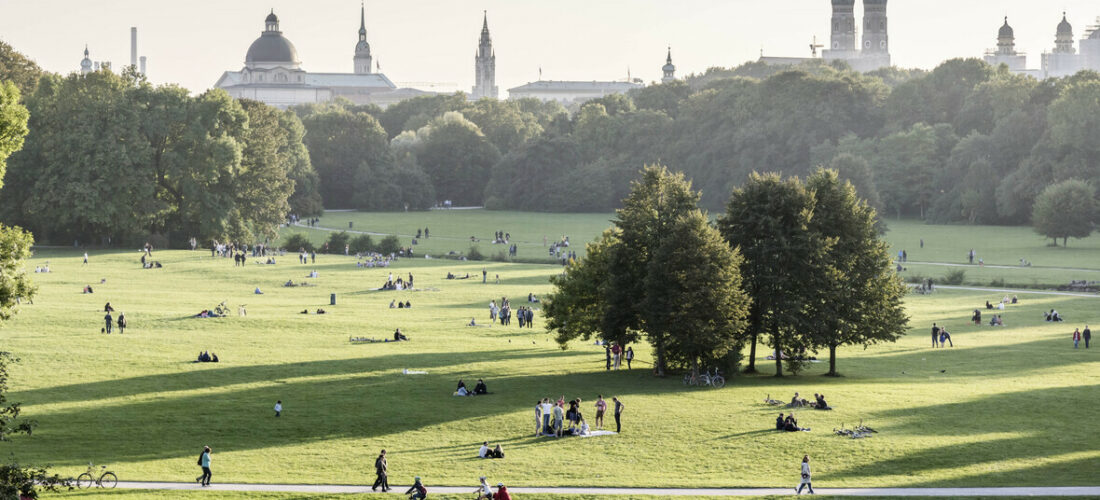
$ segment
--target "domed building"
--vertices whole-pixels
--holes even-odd
[[[328,102],[338,97],[344,97],[357,104],[373,103],[383,107],[407,98],[429,93],[413,89],[399,89],[383,74],[371,71],[372,58],[366,37],[365,8],[361,12],[361,22],[357,42],[354,47],[352,73],[312,73],[304,70],[296,48],[280,29],[280,20],[272,10],[265,19],[265,29],[249,47],[245,56],[245,66],[239,71],[225,71],[214,86],[226,90],[232,97],[257,100],[282,109],[299,104]]]
[[[1014,29],[1009,25],[1007,16],[1005,16],[1003,25],[998,29],[997,48],[993,49],[987,51],[983,58],[987,63],[993,66],[1006,65],[1011,72],[1016,73],[1030,73],[1026,68],[1027,57],[1025,53],[1017,52],[1015,46]]]

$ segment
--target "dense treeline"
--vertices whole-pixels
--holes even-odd
[[[1035,199],[1047,186],[1072,179],[1094,180],[1100,172],[1100,75],[1087,71],[1066,79],[1038,81],[971,59],[949,60],[930,72],[890,68],[867,74],[854,73],[841,66],[813,64],[790,68],[751,63],[732,69],[715,68],[686,79],[587,102],[569,114],[556,105],[524,100],[467,102],[461,94],[416,98],[383,110],[339,104],[298,110],[311,133],[322,128],[312,117],[341,116],[362,124],[362,130],[346,138],[326,127],[309,145],[323,185],[337,184],[325,198],[326,207],[380,209],[421,208],[441,199],[496,208],[549,211],[599,211],[618,207],[640,165],[659,161],[704,187],[700,204],[713,210],[722,206],[726,194],[756,170],[804,176],[821,165],[836,170],[883,214],[920,217],[935,222],[1018,224],[1030,221]],[[321,158],[330,159],[341,167],[329,169]]]
[[[257,102],[231,99],[224,91],[212,90],[194,98],[177,86],[154,87],[132,72],[118,75],[106,70],[83,75],[42,75],[33,94],[22,99],[30,113],[29,134],[22,149],[9,159],[6,184],[0,195],[0,212],[6,222],[27,227],[41,240],[58,243],[137,244],[151,240],[156,246],[183,246],[192,237],[204,242],[217,239],[254,242],[272,238],[289,211],[318,211],[321,206],[317,180],[304,145],[305,130],[297,116]]]

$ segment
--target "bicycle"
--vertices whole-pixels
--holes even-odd
[[[697,374],[693,372],[684,374],[683,383],[690,386],[708,386],[716,388],[722,388],[725,384],[725,379],[721,376],[716,367],[712,374],[708,372],[704,372],[701,374]]]
[[[103,488],[113,488],[118,484],[117,476],[112,472],[106,469],[107,465],[100,466],[101,472],[98,478],[95,477],[95,465],[89,462],[88,470],[77,477],[76,484],[78,488],[88,488],[94,485]]]

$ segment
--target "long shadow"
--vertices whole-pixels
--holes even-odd
[[[1088,423],[1098,406],[1093,396],[1100,390],[1100,385],[1092,385],[1009,392],[980,398],[973,401],[878,411],[873,414],[903,423],[888,427],[875,427],[881,433],[875,439],[891,436],[940,436],[946,434],[963,438],[971,435],[1012,432],[1022,436],[946,445],[907,453],[901,457],[877,461],[873,467],[862,466],[834,470],[829,474],[835,477],[864,479],[868,477],[902,475],[918,476],[927,471],[939,469],[952,469],[1011,460],[1031,460],[1048,458],[1041,450],[1050,450],[1053,442],[1062,453],[1093,452],[1096,448],[1096,439]],[[985,472],[967,479],[949,478],[931,480],[918,485],[925,486],[1004,484],[1021,484],[1021,479],[1041,482],[1041,476],[1025,475],[1006,471],[998,475],[999,481]],[[1064,465],[1050,466],[1043,465],[1038,467],[1063,471],[1053,477],[1064,478]],[[1082,473],[1082,479],[1092,477],[1097,462],[1093,459],[1093,467]],[[990,407],[1002,407],[1004,412],[990,412]],[[982,420],[974,419],[973,415],[984,415]],[[1083,400],[1089,408],[1082,409],[1080,404]]]
[[[214,394],[162,395],[156,398],[105,405],[89,404],[38,415],[42,431],[17,443],[21,459],[48,460],[57,466],[75,466],[89,462],[120,464],[182,457],[189,458],[202,443],[215,444],[220,450],[235,452],[300,445],[335,439],[376,438],[468,420],[481,420],[515,412],[526,414],[538,397],[561,394],[580,394],[593,399],[597,386],[601,392],[629,398],[632,394],[652,394],[680,391],[678,385],[655,379],[640,385],[637,378],[620,373],[609,376],[600,372],[502,377],[488,380],[494,397],[452,397],[452,374],[412,376],[359,372],[363,365],[353,362],[306,363],[316,372],[356,374],[340,380],[300,380],[277,385],[231,390]],[[482,440],[508,439],[509,445],[533,446],[538,439],[527,437],[470,435],[462,443],[478,443]],[[95,383],[100,393],[125,394],[134,392],[128,387],[134,380]],[[238,380],[225,380],[225,384],[245,382],[239,379],[263,374],[245,369],[217,369],[208,374],[214,378],[237,374]],[[284,400],[284,418],[274,419],[269,409],[276,399]],[[463,363],[452,355],[442,354],[432,361],[438,366]],[[402,407],[415,407],[421,410],[408,412]],[[546,356],[545,351],[529,355]],[[44,390],[35,395],[48,396]],[[457,451],[465,445],[451,447]]]

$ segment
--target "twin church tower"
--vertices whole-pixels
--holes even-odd
[[[848,62],[851,67],[858,71],[868,71],[883,67],[890,66],[887,14],[887,0],[863,0],[862,41],[857,38],[856,16],[854,10],[855,0],[832,0],[831,39],[829,48],[823,51],[824,60],[842,60]]]

